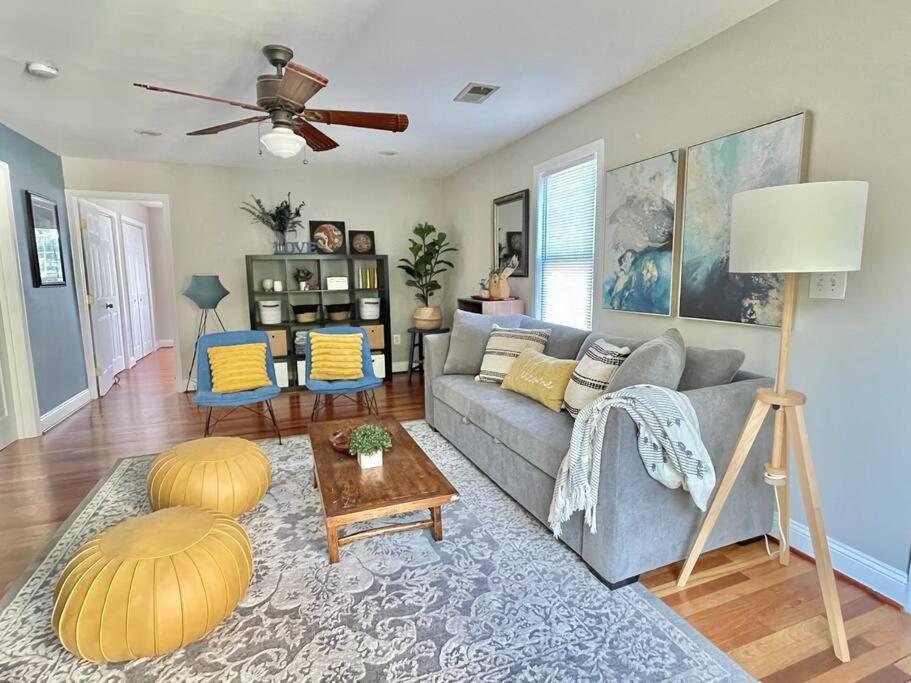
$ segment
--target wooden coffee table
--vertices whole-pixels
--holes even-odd
[[[310,423],[310,436],[314,458],[314,485],[319,488],[323,505],[330,563],[338,563],[340,546],[384,534],[430,528],[435,541],[442,540],[442,506],[458,500],[459,494],[396,419],[371,417]],[[334,451],[329,438],[336,431],[347,430],[369,422],[380,422],[390,434],[394,446],[383,454],[383,467],[362,470],[355,457]],[[376,519],[422,509],[430,510],[430,520],[389,524],[339,537],[339,527],[362,521]]]

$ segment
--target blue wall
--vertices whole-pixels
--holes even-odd
[[[9,165],[10,170],[20,265],[40,412],[45,414],[68,399],[87,388],[83,350],[73,275],[72,256],[67,219],[61,158],[0,123],[0,159]],[[62,239],[66,287],[35,288],[32,280],[27,233],[28,216],[26,190],[38,193],[57,203]]]

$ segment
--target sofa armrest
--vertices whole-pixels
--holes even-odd
[[[618,582],[646,571],[678,561],[685,557],[704,516],[682,489],[670,490],[649,476],[638,453],[636,426],[625,410],[616,410],[609,415],[602,451],[597,513],[597,533],[592,535],[586,526],[583,531],[582,557],[603,577],[610,582]],[[727,468],[742,427],[755,399],[757,389],[772,386],[771,378],[758,378],[684,392],[691,402],[697,415],[703,440],[712,460],[719,484]],[[762,470],[771,452],[771,418],[761,428],[748,459],[706,546],[706,550],[766,533],[771,526],[772,501],[770,488],[763,483]]]
[[[450,333],[439,333],[425,336],[423,341],[424,347],[424,359],[423,368],[424,372],[425,416],[426,421],[433,427],[433,397],[432,386],[434,379],[442,375],[450,344]]]
[[[720,480],[730,460],[744,424],[756,397],[758,389],[772,387],[773,381],[769,378],[759,377],[754,379],[750,379],[683,392],[690,400],[698,418],[703,442],[713,462],[716,472],[716,479]],[[771,455],[770,445],[766,452]]]

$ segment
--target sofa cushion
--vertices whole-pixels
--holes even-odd
[[[633,352],[647,340],[637,339],[595,332],[591,332],[586,338],[582,344],[576,357],[580,361],[592,344],[599,340],[603,340],[615,347],[627,347]]]
[[[632,352],[612,377],[607,390],[611,392],[637,384],[650,384],[676,390],[683,372],[686,359],[686,348],[682,337],[677,329],[671,328],[661,335],[642,344]]]
[[[434,396],[551,477],[555,478],[560,465],[569,447],[574,420],[565,412],[554,412],[530,399],[508,391],[502,391],[498,384],[474,382],[472,377],[462,375],[441,376],[432,381]]]
[[[627,347],[617,347],[600,338],[590,346],[572,374],[564,395],[564,404],[567,412],[575,419],[580,411],[605,393],[612,377],[629,355],[631,350]]]
[[[464,374],[475,375],[479,373],[488,338],[494,324],[509,327],[519,327],[522,315],[483,315],[457,310],[454,315],[448,354],[443,369],[443,374]]]
[[[588,331],[572,327],[544,322],[532,317],[523,315],[520,327],[528,329],[538,329],[547,328],[551,330],[551,334],[544,351],[545,355],[560,359],[576,359],[582,344],[589,335]]]
[[[501,388],[526,396],[540,403],[549,409],[558,412],[562,409],[565,390],[578,362],[573,359],[562,359],[554,358],[530,349],[525,349],[515,361],[503,381]]]
[[[480,381],[501,383],[522,351],[528,348],[542,353],[549,339],[550,329],[505,328],[495,324],[489,336],[482,361],[480,371],[476,378]]]
[[[686,391],[730,383],[744,362],[745,356],[744,352],[736,349],[708,349],[697,347],[687,347],[686,352],[686,361],[683,373],[680,379],[678,391]]]

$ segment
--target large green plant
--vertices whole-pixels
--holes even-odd
[[[243,202],[239,208],[253,217],[254,221],[265,225],[275,233],[279,244],[284,244],[286,233],[302,226],[301,210],[305,205],[305,201],[294,207],[290,200],[290,193],[288,193],[287,198],[271,209],[267,209],[261,200],[251,194],[253,202]]]
[[[402,269],[408,277],[405,284],[416,289],[416,298],[426,307],[434,293],[442,288],[438,280],[438,276],[450,269],[454,269],[454,264],[442,257],[444,254],[457,251],[447,240],[446,232],[440,232],[430,223],[418,223],[413,230],[413,234],[419,239],[409,238],[411,258],[400,258],[398,268]]]

